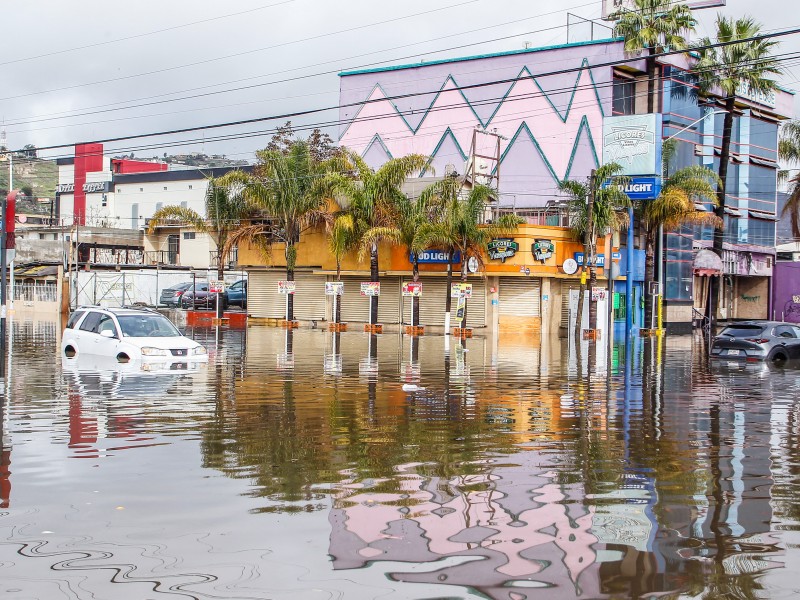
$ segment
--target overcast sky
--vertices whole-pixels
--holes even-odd
[[[238,0],[222,3],[209,0],[140,0],[135,3],[111,3],[106,0],[4,2],[3,13],[4,52],[0,56],[0,121],[4,122],[11,149],[30,144],[40,147],[253,118],[335,106],[338,100],[338,70],[405,63],[523,48],[526,41],[533,47],[567,42],[567,11],[585,18],[599,18],[602,0],[407,0],[400,2],[353,0]],[[281,121],[268,122],[191,134],[107,144],[107,149],[144,157],[181,152],[225,153],[234,158],[251,159],[253,151],[265,145],[270,133],[213,143],[206,138],[218,135],[264,132]],[[753,15],[769,31],[800,26],[800,16],[788,10],[790,0],[728,0],[726,8],[697,11],[699,35],[712,35],[717,9],[732,16]],[[329,111],[293,119],[297,125],[335,121],[337,112]],[[781,81],[786,88],[800,88],[800,67],[789,66]],[[800,51],[800,36],[784,37],[779,52]],[[585,28],[573,28],[571,38],[589,39]],[[190,141],[165,148],[151,148],[155,143]],[[69,155],[67,150],[41,152],[41,156]]]

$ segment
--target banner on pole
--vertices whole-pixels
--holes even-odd
[[[422,284],[419,282],[407,282],[403,284],[402,291],[402,296],[407,297],[422,297]]]
[[[335,282],[325,282],[325,296],[343,296],[343,282],[333,281]]]
[[[472,294],[472,283],[453,283],[451,289],[451,298],[459,298],[463,297],[469,299],[471,298]]]
[[[362,297],[370,296],[380,296],[380,282],[361,282],[360,287],[360,291]]]

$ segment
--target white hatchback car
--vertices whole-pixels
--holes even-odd
[[[184,336],[165,316],[152,310],[131,308],[109,309],[98,307],[79,307],[69,318],[62,337],[62,354],[69,359],[81,354],[114,357],[119,363],[138,360],[150,362],[208,362],[206,347]]]

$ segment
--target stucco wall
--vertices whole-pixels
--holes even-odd
[[[475,129],[481,126],[502,136],[501,203],[518,207],[541,206],[558,194],[557,182],[568,177],[588,176],[597,163],[603,116],[611,114],[611,68],[584,69],[559,75],[541,76],[536,74],[606,62],[623,56],[621,43],[596,42],[431,63],[419,66],[344,74],[341,79],[340,117],[344,125],[340,133],[340,143],[361,153],[371,165],[376,166],[390,158],[415,153],[433,156],[432,164],[437,174],[442,174],[446,164],[452,164],[462,173]],[[395,97],[406,94],[420,94],[401,98]]]

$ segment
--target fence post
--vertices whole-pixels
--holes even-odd
[[[122,296],[121,307],[126,305],[126,275],[124,271],[122,273]]]

